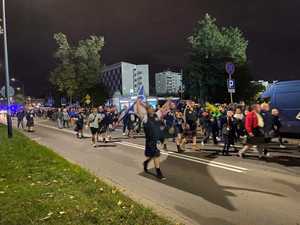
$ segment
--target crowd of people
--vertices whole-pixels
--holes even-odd
[[[239,151],[237,151],[237,156],[244,157],[248,149],[254,146],[257,148],[260,159],[269,155],[267,147],[272,138],[278,137],[282,148],[285,147],[280,134],[281,123],[279,117],[279,111],[276,109],[270,109],[269,103],[255,104],[249,107],[243,104],[217,104],[213,105],[207,103],[203,105],[197,104],[193,101],[187,101],[175,102],[167,101],[164,105],[159,106],[155,109],[145,103],[141,105],[145,108],[144,113],[140,113],[135,110],[126,106],[119,112],[115,106],[101,106],[92,109],[76,107],[62,108],[51,108],[34,110],[32,107],[19,111],[16,115],[18,122],[18,127],[25,128],[24,121],[26,117],[28,131],[32,133],[34,124],[34,117],[37,116],[51,119],[57,121],[57,127],[61,129],[73,127],[76,132],[77,138],[84,138],[84,132],[85,127],[89,128],[92,136],[92,143],[95,148],[98,142],[109,142],[112,138],[112,133],[118,126],[122,126],[122,133],[129,138],[135,138],[138,134],[143,132],[145,135],[145,155],[148,159],[143,163],[145,172],[148,172],[148,163],[153,159],[158,178],[165,179],[159,167],[159,159],[160,151],[157,146],[160,145],[163,150],[168,150],[168,138],[176,143],[177,151],[182,154],[186,149],[186,145],[190,143],[193,150],[197,151],[201,151],[210,141],[214,144],[223,143],[222,155],[230,155],[231,147],[235,151],[235,143],[240,142],[244,143],[244,147]]]
[[[27,106],[27,107],[18,111],[15,115],[17,119],[17,126],[18,128],[22,128],[23,130],[27,129],[28,132],[33,132],[34,130],[34,119],[36,115],[39,115],[37,111],[31,106]]]

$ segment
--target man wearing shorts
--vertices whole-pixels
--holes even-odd
[[[91,113],[88,118],[88,122],[92,136],[92,141],[93,147],[96,147],[96,137],[99,127],[99,122],[101,119],[100,114],[98,114],[97,109],[98,108],[93,108]]]

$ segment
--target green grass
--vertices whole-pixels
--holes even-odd
[[[146,224],[151,225],[166,225],[173,223],[158,216],[149,209],[144,207],[125,196],[113,187],[106,184],[85,170],[68,162],[49,149],[32,141],[19,132],[14,131],[14,137],[11,141],[7,139],[6,131],[4,126],[0,126],[0,225],[26,225],[32,224],[55,225],[86,225],[95,224],[108,225],[113,224],[118,225],[123,224],[142,225]]]

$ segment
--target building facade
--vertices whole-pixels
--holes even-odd
[[[263,86],[264,86],[265,90],[266,90],[271,86],[277,82],[279,81],[271,81],[259,80],[257,81],[252,81],[252,83],[259,84]]]
[[[149,93],[149,65],[137,65],[125,62],[121,62],[109,66],[105,66],[102,72],[101,80],[111,96],[118,92],[123,96],[127,96],[136,95],[141,85],[145,86],[144,87],[145,93],[148,97]]]
[[[158,95],[169,94],[176,94],[182,90],[182,73],[178,73],[170,71],[163,71],[165,72],[157,73],[155,75],[155,80],[156,92]]]

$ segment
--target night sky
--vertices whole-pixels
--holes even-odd
[[[250,62],[255,79],[300,79],[300,0],[294,0],[277,1],[265,0],[240,1],[236,0],[219,1],[215,0],[140,0],[120,1],[112,0],[108,1],[98,0],[7,0],[7,12],[9,43],[9,51],[11,75],[25,82],[26,93],[35,96],[47,94],[49,87],[48,79],[49,73],[54,66],[53,53],[55,49],[55,44],[53,40],[53,32],[65,32],[73,42],[92,34],[105,36],[106,45],[103,52],[103,63],[109,64],[121,61],[126,61],[134,63],[150,63],[151,74],[162,69],[173,68],[179,69],[186,63],[189,47],[186,39],[192,33],[194,24],[207,13],[215,17],[219,25],[226,26],[230,25],[240,27],[249,41],[248,58]],[[4,76],[2,70],[0,76],[3,83]],[[1,53],[0,62],[4,61]],[[3,46],[1,38],[1,51]]]

